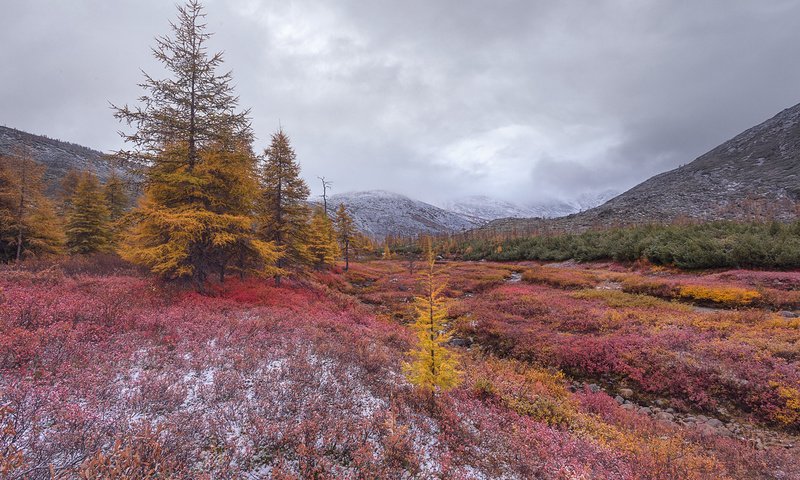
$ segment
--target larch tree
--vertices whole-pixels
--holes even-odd
[[[115,107],[115,116],[135,129],[133,133],[123,134],[124,139],[133,146],[132,150],[118,152],[118,157],[139,168],[145,179],[144,197],[130,215],[131,227],[120,249],[122,257],[146,266],[165,278],[189,278],[201,291],[210,274],[216,273],[224,280],[226,269],[274,273],[274,263],[279,255],[274,245],[255,237],[253,214],[257,197],[256,158],[252,151],[252,133],[247,110],[238,112],[238,98],[233,94],[231,73],[220,74],[216,72],[222,63],[222,53],[209,54],[205,45],[211,34],[206,33],[202,8],[198,0],[188,0],[187,4],[178,7],[178,23],[171,23],[172,37],[159,37],[152,54],[170,71],[170,78],[156,79],[146,74],[142,86],[146,91],[137,107]]]
[[[335,238],[333,223],[324,211],[322,206],[315,208],[311,219],[308,249],[311,256],[314,267],[318,269],[333,265],[339,255],[339,250]]]
[[[129,207],[130,203],[130,199],[125,182],[116,172],[112,172],[106,181],[103,188],[103,195],[108,206],[110,219],[113,223],[120,220]]]
[[[58,186],[58,192],[56,197],[58,214],[65,218],[71,206],[71,202],[81,178],[81,171],[74,169],[70,169],[61,179]]]
[[[412,360],[402,366],[409,381],[414,385],[433,394],[437,391],[445,391],[456,387],[460,381],[457,356],[447,348],[446,344],[451,337],[446,328],[447,308],[443,294],[446,283],[435,269],[435,255],[429,242],[426,251],[427,264],[423,273],[422,292],[415,300],[416,322],[412,325],[418,340],[417,346],[409,352]]]
[[[345,271],[349,270],[349,263],[350,255],[357,233],[352,217],[348,214],[345,204],[340,204],[336,211],[335,229],[337,238],[345,261]]]
[[[280,129],[272,135],[270,146],[265,150],[261,174],[262,197],[259,210],[259,231],[263,239],[274,243],[284,254],[277,264],[284,269],[311,263],[311,256],[308,247],[310,209],[307,202],[310,191],[306,183],[300,176],[300,168],[288,136]],[[275,280],[279,285],[281,276],[276,274]]]
[[[112,227],[109,209],[100,183],[95,175],[89,172],[83,172],[70,201],[70,206],[67,212],[67,219],[65,231],[67,251],[72,254],[85,254],[110,251],[112,247]]]
[[[63,234],[51,203],[44,195],[45,185],[43,179],[45,168],[30,157],[27,153],[18,152],[10,156],[0,156],[0,261],[5,262],[14,261],[18,262],[27,256],[59,253],[63,244]]]

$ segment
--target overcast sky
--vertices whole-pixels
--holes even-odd
[[[318,194],[318,174],[334,182],[334,192],[383,188],[432,202],[473,193],[526,202],[555,197],[566,199],[606,189],[624,190],[659,172],[684,164],[747,128],[800,101],[800,0],[581,1],[525,0],[205,0],[212,49],[225,51],[226,67],[232,70],[242,105],[251,108],[259,151],[280,122],[292,139],[306,179]],[[175,18],[175,3],[162,0],[0,0],[3,18],[0,39],[0,124],[108,151],[122,146],[108,103],[135,103],[143,70],[157,77],[165,74],[149,53],[155,36],[168,33],[168,20]]]

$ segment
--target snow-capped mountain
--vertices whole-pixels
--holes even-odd
[[[603,192],[583,194],[570,201],[556,200],[525,204],[518,204],[486,196],[468,196],[445,202],[439,205],[443,208],[458,214],[475,223],[483,223],[502,218],[555,218],[565,216],[595,207],[616,196],[619,192],[608,190]]]
[[[483,223],[494,219],[503,218],[524,218],[536,216],[535,210],[510,202],[480,195],[474,195],[443,202],[439,205],[444,209],[458,214],[474,223]]]
[[[342,202],[354,219],[355,224],[363,233],[378,238],[389,236],[413,236],[423,234],[443,234],[464,231],[475,227],[483,222],[473,222],[461,215],[396,193],[378,190],[337,194],[328,198],[328,207],[332,213]]]

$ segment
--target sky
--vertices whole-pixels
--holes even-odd
[[[800,0],[694,0],[690,2],[643,0],[327,0],[205,0],[210,49],[225,51],[225,70],[231,70],[242,107],[251,108],[257,151],[262,151],[279,125],[289,134],[313,194],[320,194],[319,175],[333,182],[333,193],[383,188],[433,203],[468,195],[486,195],[525,204],[568,199],[607,190],[623,191],[651,176],[689,162],[706,151],[800,101]],[[4,20],[0,35],[0,124],[110,152],[123,146],[117,131],[125,127],[114,120],[109,104],[136,104],[143,71],[159,79],[167,74],[149,52],[156,36],[169,33],[169,20],[175,18],[175,3],[162,0],[0,0]]]

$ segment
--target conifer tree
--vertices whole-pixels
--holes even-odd
[[[259,231],[264,240],[273,242],[283,251],[283,256],[278,265],[285,268],[313,262],[308,249],[309,221],[310,209],[306,203],[310,192],[308,186],[300,176],[300,168],[289,139],[281,128],[272,136],[270,146],[265,151],[263,166],[261,170],[262,198],[260,205]],[[280,275],[275,277],[276,283],[280,283]]]
[[[63,236],[51,203],[44,195],[45,186],[43,180],[44,168],[24,152],[18,152],[11,156],[0,156],[0,262],[19,261],[27,256],[60,253],[63,242]]]
[[[112,232],[110,214],[102,188],[96,176],[88,172],[83,172],[70,202],[65,232],[68,252],[72,254],[85,254],[110,251],[112,243]]]
[[[409,352],[412,361],[403,365],[404,372],[411,383],[424,390],[432,392],[449,390],[458,385],[460,380],[460,373],[457,368],[458,357],[445,346],[451,336],[446,330],[445,321],[447,317],[447,308],[442,294],[447,284],[439,279],[435,266],[435,255],[431,244],[429,243],[426,250],[427,263],[423,275],[422,294],[415,298],[416,321],[413,326],[418,339],[417,347]]]
[[[141,105],[133,107],[115,107],[115,117],[133,127],[134,131],[122,136],[134,148],[130,151],[118,151],[118,157],[146,170],[153,164],[165,161],[162,155],[165,145],[185,143],[187,150],[182,158],[169,160],[181,163],[191,172],[199,159],[199,150],[208,145],[230,142],[250,145],[253,139],[248,110],[237,112],[238,99],[233,92],[231,72],[220,74],[216,72],[223,62],[222,53],[209,54],[205,43],[213,34],[206,32],[203,8],[198,0],[187,0],[186,4],[178,7],[178,21],[170,24],[173,36],[157,37],[153,54],[172,74],[170,78],[156,79],[145,73],[145,80],[141,85],[147,92],[139,98]]]
[[[112,222],[116,222],[120,220],[129,206],[130,201],[125,184],[122,179],[116,172],[112,172],[108,179],[107,179],[103,188],[103,194],[109,210],[109,217]]]
[[[335,238],[335,234],[332,221],[325,213],[323,207],[316,207],[312,216],[308,245],[308,249],[311,256],[314,267],[319,269],[328,266],[332,266],[339,254],[339,250]]]
[[[59,183],[59,189],[56,201],[57,201],[57,209],[58,213],[62,218],[67,216],[71,205],[71,201],[75,193],[77,186],[81,179],[81,172],[75,169],[69,169]]]
[[[247,111],[237,112],[238,99],[233,93],[230,73],[218,74],[217,69],[222,63],[221,52],[210,56],[204,44],[211,35],[205,32],[204,14],[198,0],[188,0],[185,6],[178,7],[178,23],[171,24],[173,37],[158,37],[154,55],[171,72],[171,78],[158,80],[146,74],[142,85],[147,93],[140,98],[141,106],[116,108],[115,116],[136,129],[123,137],[133,145],[133,150],[118,152],[119,156],[140,166],[146,180],[143,200],[130,216],[131,228],[120,250],[123,257],[146,266],[166,278],[190,278],[197,288],[202,290],[210,274],[216,272],[223,281],[227,268],[245,272],[275,273],[273,266],[279,254],[274,245],[256,238],[253,214],[257,197],[256,159],[251,150],[252,136]]]
[[[345,271],[349,270],[349,265],[350,253],[353,246],[357,233],[352,217],[348,213],[344,204],[340,204],[336,212],[336,223],[335,227],[336,231],[337,239],[342,250],[345,261]]]

